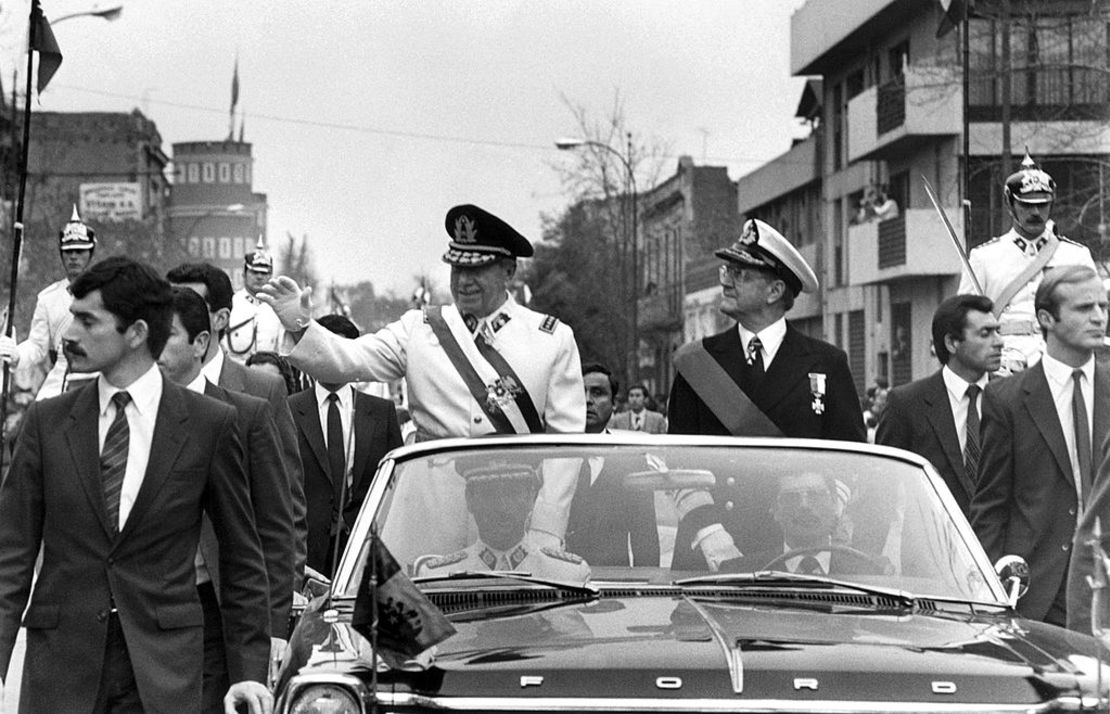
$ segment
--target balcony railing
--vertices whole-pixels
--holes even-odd
[[[899,216],[882,221],[878,223],[878,268],[888,268],[906,264],[906,219],[904,215]]]
[[[900,77],[878,87],[877,110],[877,134],[884,134],[904,124],[906,116],[906,89],[904,79]]]

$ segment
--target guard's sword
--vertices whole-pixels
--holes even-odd
[[[932,204],[942,220],[947,232],[964,268],[970,276],[978,295],[985,295],[984,291],[970,263],[953,226],[944,210],[941,206],[933,189],[927,178],[921,176],[925,190]]]

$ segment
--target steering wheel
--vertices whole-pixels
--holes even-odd
[[[787,560],[796,557],[802,557],[823,552],[840,553],[874,568],[877,573],[886,573],[890,565],[883,556],[876,556],[843,544],[829,544],[827,545],[805,547],[790,550],[774,558],[762,567],[766,570],[774,570],[775,566],[784,565]]]

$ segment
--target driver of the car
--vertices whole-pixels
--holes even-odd
[[[465,481],[465,499],[478,531],[478,539],[467,548],[448,555],[418,558],[414,565],[414,574],[420,576],[463,571],[509,571],[528,572],[534,576],[579,583],[587,581],[591,569],[580,556],[551,547],[534,548],[525,541],[530,516],[541,485],[540,470],[530,464],[487,459],[467,461],[460,459],[456,464],[456,469]]]
[[[771,508],[771,515],[783,532],[783,549],[776,556],[804,549],[807,554],[788,557],[784,563],[786,571],[813,574],[829,574],[833,559],[832,552],[829,548],[832,544],[843,509],[835,491],[835,481],[815,473],[802,473],[783,476],[779,483],[779,488]]]

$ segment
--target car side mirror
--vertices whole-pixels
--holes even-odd
[[[994,565],[995,571],[1002,583],[1007,593],[1010,606],[1015,607],[1017,602],[1029,589],[1030,573],[1028,564],[1023,557],[1015,555],[1007,555],[998,559]]]

